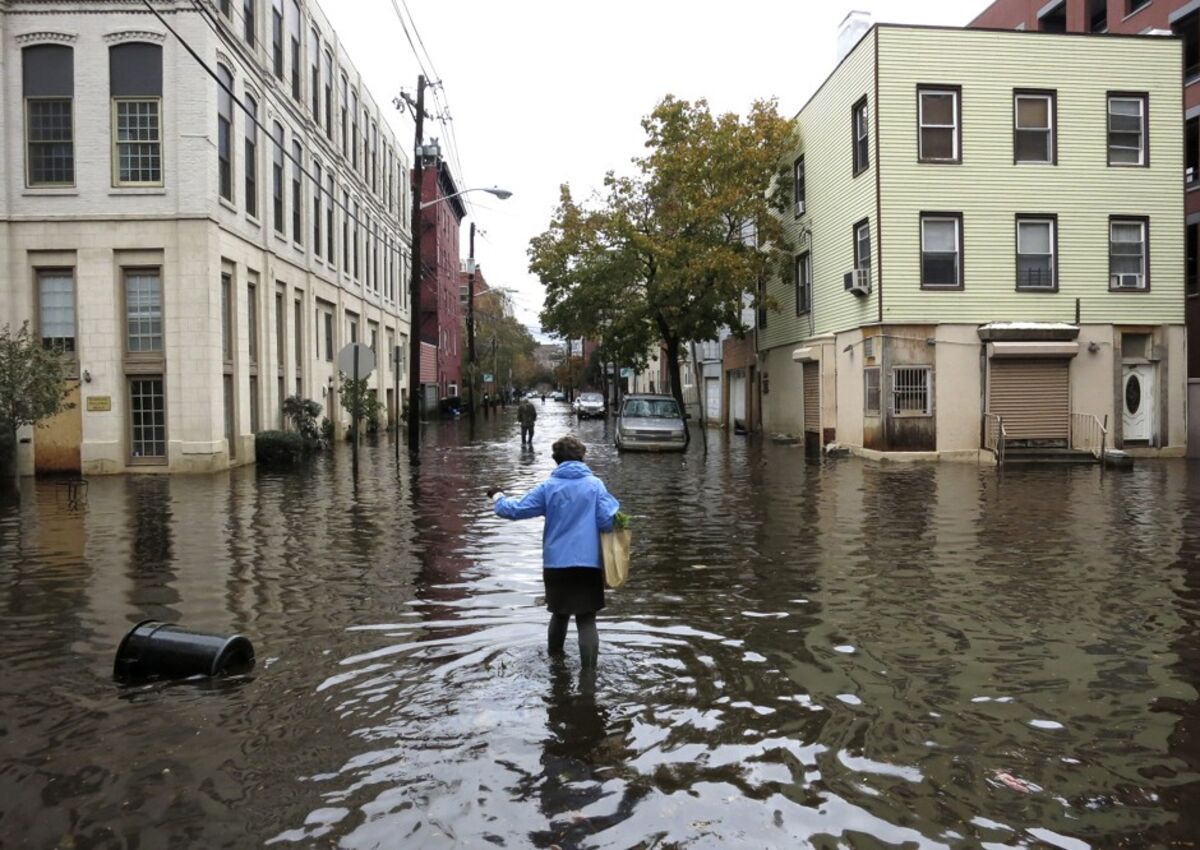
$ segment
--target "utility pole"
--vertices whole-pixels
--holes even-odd
[[[421,350],[421,298],[422,276],[421,244],[423,235],[421,203],[423,186],[423,128],[425,115],[424,102],[427,82],[424,75],[419,75],[417,93],[415,104],[407,94],[401,94],[414,113],[415,123],[414,164],[412,181],[411,254],[410,305],[409,406],[407,427],[409,452],[415,456],[419,453],[421,399],[420,394]]]
[[[474,303],[475,299],[475,238],[476,226],[473,220],[470,226],[468,269],[468,316],[467,323],[469,368],[468,373],[470,381],[469,406],[469,420],[474,421],[476,414],[476,400],[475,396],[476,376],[475,325]]]

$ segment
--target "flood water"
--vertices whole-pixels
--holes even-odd
[[[1014,469],[806,460],[799,449],[715,435],[708,455],[617,456],[601,422],[571,424],[564,405],[545,402],[534,452],[522,454],[511,415],[481,422],[473,442],[466,422],[430,428],[419,472],[396,460],[390,443],[365,448],[356,484],[345,450],[295,475],[245,469],[210,477],[93,477],[85,506],[70,507],[52,481],[25,481],[21,506],[0,508],[0,846],[16,848],[472,847],[563,848],[1194,847],[1200,827],[1200,465],[1146,461],[1127,473],[1089,467]],[[551,470],[550,441],[570,429],[590,444],[589,462],[635,519],[632,584],[607,596],[598,676],[581,676],[572,627],[565,664],[548,660],[541,597],[540,520],[511,524],[493,517],[483,491],[493,482],[519,494]],[[111,680],[114,649],[124,632],[146,617],[250,637],[259,664],[248,676],[121,687]]]

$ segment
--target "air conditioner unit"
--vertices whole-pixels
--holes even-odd
[[[806,211],[806,202],[803,200],[799,200],[795,202],[794,206],[795,216],[803,216]]]
[[[858,296],[867,296],[870,292],[870,275],[869,270],[863,269],[856,269],[844,274],[844,289]]]
[[[1125,273],[1127,274],[1117,274],[1111,275],[1110,286],[1115,289],[1143,289],[1143,276],[1139,274]]]

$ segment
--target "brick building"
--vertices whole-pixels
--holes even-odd
[[[436,356],[436,365],[422,363],[423,396],[427,409],[461,396],[463,347],[463,306],[460,299],[460,228],[466,211],[447,163],[441,156],[437,141],[424,147],[426,159],[422,176],[421,202],[428,205],[422,213],[422,283],[420,329],[424,356]]]

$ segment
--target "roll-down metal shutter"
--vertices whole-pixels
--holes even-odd
[[[803,391],[804,413],[804,426],[806,431],[820,432],[820,415],[819,364],[814,362],[805,362],[803,366]]]
[[[990,361],[988,412],[1002,417],[1009,440],[1067,440],[1069,436],[1070,410],[1069,393],[1069,359],[1015,359]]]

